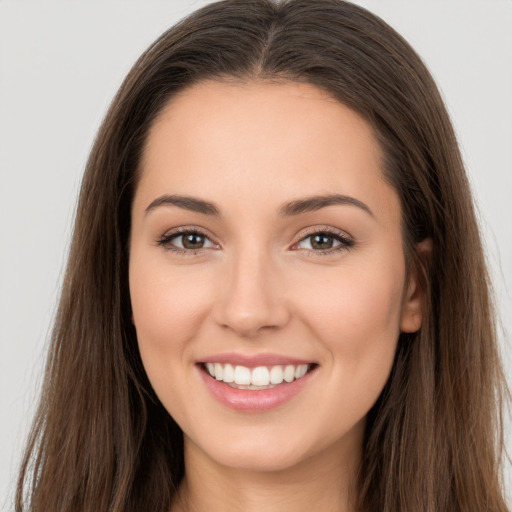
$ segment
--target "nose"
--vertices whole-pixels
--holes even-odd
[[[223,328],[231,331],[244,338],[253,338],[265,331],[279,329],[286,325],[290,318],[290,312],[287,302],[283,274],[275,263],[273,264],[267,254],[245,253],[241,254],[227,265],[225,272],[220,278],[221,282],[216,303],[216,322]]]

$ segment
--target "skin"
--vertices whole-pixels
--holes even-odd
[[[353,510],[351,495],[361,454],[365,417],[379,395],[389,375],[400,330],[414,332],[421,326],[421,294],[414,272],[406,279],[399,200],[395,190],[382,178],[380,149],[370,125],[354,112],[311,85],[288,82],[210,83],[197,84],[172,99],[150,130],[141,166],[141,175],[133,203],[129,278],[134,320],[144,367],[160,400],[184,431],[186,472],[174,510],[292,511]],[[294,398],[277,408],[263,412],[237,412],[217,402],[205,387],[196,363],[209,356],[226,352],[249,355],[269,353],[301,358],[319,365],[305,387]],[[292,216],[279,215],[282,204],[305,197],[335,193],[362,201],[372,213],[352,204],[337,204]],[[145,211],[151,203],[166,193],[193,196],[216,204],[219,217],[164,204]],[[179,235],[162,245],[157,242],[178,227],[195,228],[207,233],[202,250],[177,253],[171,250],[185,241]],[[311,233],[331,229],[353,241],[351,248],[329,238],[338,251],[313,248]]]

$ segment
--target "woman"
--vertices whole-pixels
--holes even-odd
[[[406,42],[378,18],[352,4],[330,0],[277,2],[259,1],[223,1],[203,8],[160,37],[137,62],[115,98],[92,149],[82,187],[71,252],[54,333],[43,397],[19,482],[16,509],[49,510],[295,510],[434,511],[507,510],[499,483],[499,401],[506,389],[498,360],[486,272],[470,194],[452,127],[431,76]],[[35,463],[29,501],[22,501],[32,459]]]

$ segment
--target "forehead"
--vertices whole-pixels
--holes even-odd
[[[271,82],[230,83],[209,81],[192,86],[175,96],[163,110],[150,130],[142,159],[138,196],[150,202],[158,193],[203,194],[220,199],[238,197],[239,206],[255,206],[281,202],[287,196],[321,193],[339,193],[358,196],[362,200],[371,202],[378,209],[381,203],[389,199],[382,196],[393,192],[383,179],[381,168],[382,154],[371,126],[359,115],[315,86],[292,82]]]

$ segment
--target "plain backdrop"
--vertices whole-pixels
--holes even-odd
[[[136,58],[159,34],[189,12],[209,2],[197,0],[137,1],[95,1],[0,0],[0,506],[5,511],[13,509],[8,503],[20,455],[40,387],[46,343],[56,303],[71,230],[78,187],[91,142],[112,97]],[[512,379],[512,227],[512,0],[371,0],[357,2],[381,16],[405,36],[424,59],[438,83],[452,115],[475,194],[495,287],[501,321],[500,334],[509,383]],[[505,481],[510,496],[512,488],[512,468],[507,464]]]

